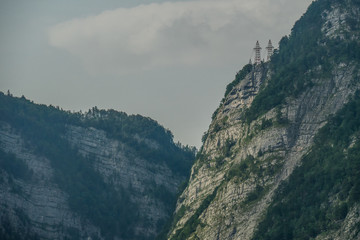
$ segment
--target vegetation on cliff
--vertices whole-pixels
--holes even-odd
[[[327,232],[338,229],[352,207],[356,203],[360,203],[360,141],[359,137],[360,129],[360,94],[358,91],[353,100],[334,116],[330,120],[319,132],[315,138],[315,142],[310,152],[303,158],[301,166],[295,169],[289,180],[283,183],[279,188],[275,194],[275,198],[268,209],[264,220],[260,223],[258,230],[253,239],[261,240],[280,239],[312,239],[323,232]],[[353,230],[360,235],[360,225],[357,223],[357,228]]]
[[[54,181],[69,197],[68,201],[71,209],[101,228],[103,236],[111,240],[115,236],[125,239],[142,238],[134,235],[133,229],[138,220],[138,207],[131,201],[129,192],[123,188],[117,189],[109,183],[105,183],[103,177],[95,170],[93,165],[94,159],[90,156],[86,157],[79,154],[76,148],[72,147],[65,137],[67,126],[72,125],[84,127],[94,127],[105,131],[109,138],[117,139],[130,146],[142,157],[151,163],[164,163],[177,175],[185,177],[188,173],[194,157],[195,149],[175,144],[171,132],[165,129],[152,119],[143,117],[139,115],[132,116],[112,110],[105,111],[94,108],[86,114],[66,112],[56,107],[35,104],[23,97],[19,98],[12,97],[10,93],[6,95],[0,92],[0,121],[8,123],[21,134],[26,144],[32,149],[36,155],[43,156],[49,159],[54,172]],[[31,172],[26,167],[24,163],[1,149],[0,154],[0,167],[13,176],[25,178],[31,176]],[[168,209],[169,215],[173,210],[176,195],[165,192],[160,188],[156,188],[154,193]],[[144,142],[137,140],[136,136],[158,143],[158,148],[153,149]],[[77,231],[71,234],[75,238],[79,237]]]
[[[253,239],[314,239],[321,234],[328,234],[339,229],[350,211],[360,203],[360,143],[359,139],[360,125],[360,96],[358,92],[346,106],[333,117],[328,116],[329,112],[334,113],[346,102],[345,97],[351,97],[354,91],[359,85],[360,41],[359,0],[319,0],[313,2],[303,16],[294,26],[290,35],[283,37],[270,62],[262,65],[269,69],[269,74],[248,109],[238,103],[235,95],[229,96],[237,85],[243,80],[252,81],[248,72],[255,71],[251,65],[246,65],[227,87],[224,98],[212,117],[213,121],[202,140],[204,144],[197,157],[197,162],[203,162],[201,171],[198,164],[194,167],[192,179],[195,184],[190,184],[184,195],[190,198],[181,202],[175,220],[178,224],[174,226],[169,236],[175,238],[181,235],[185,239],[205,239],[206,234],[213,234],[208,239],[234,239],[240,236],[252,236],[254,228],[250,226],[255,222],[262,220]],[[213,206],[223,206],[225,210],[245,206],[242,210],[233,214],[229,212],[223,214],[226,223],[214,220],[219,216],[208,212],[200,217],[191,206],[202,203],[195,196],[201,196],[207,187],[211,189],[211,180],[216,184],[220,172],[225,175],[224,183],[229,187],[228,192],[221,192],[217,195],[227,196],[223,203],[221,198],[207,204]],[[284,182],[274,194],[275,198],[264,216],[255,215],[265,209],[265,194],[271,196],[279,180],[286,176],[289,169],[290,179]],[[314,144],[293,173],[288,165],[298,163],[303,150],[311,146],[314,132],[321,126],[324,120],[330,120],[315,137]],[[301,99],[323,89],[314,95],[314,100],[302,102]],[[237,190],[241,191],[230,204],[229,199]],[[358,234],[356,240],[360,235],[360,226],[357,222],[354,232]],[[253,188],[249,193],[235,184]],[[204,226],[188,223],[205,221]],[[227,116],[231,116],[226,125],[221,124],[222,119],[228,120]],[[245,226],[245,218],[250,218],[249,226]],[[212,163],[208,158],[210,154],[215,156]],[[226,146],[231,139],[235,144]],[[218,160],[229,167],[217,164]],[[177,216],[183,212],[184,218]],[[298,154],[295,158],[290,152]],[[329,102],[338,104],[329,106]],[[308,125],[317,125],[317,129]],[[262,143],[261,135],[266,139]],[[251,178],[256,180],[249,184]],[[256,206],[257,201],[263,205]],[[233,216],[237,214],[245,217]]]
[[[334,65],[344,62],[357,61],[360,57],[360,42],[349,33],[345,35],[343,40],[340,37],[330,38],[324,35],[322,28],[326,17],[323,13],[330,10],[333,0],[322,0],[320,1],[314,1],[300,20],[296,22],[290,35],[283,37],[279,43],[279,50],[275,52],[271,59],[270,66],[272,74],[267,86],[256,96],[251,106],[246,112],[244,119],[249,123],[262,114],[279,105],[284,103],[287,97],[296,97],[306,89],[312,86],[314,79],[331,76]],[[360,27],[356,18],[350,17],[345,20],[351,27],[351,32],[358,34]],[[359,4],[354,0],[347,4],[341,4],[351,12],[351,4]]]

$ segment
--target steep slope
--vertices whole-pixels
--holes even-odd
[[[94,108],[85,114],[65,112],[57,108],[34,104],[24,98],[17,98],[0,93],[0,170],[1,174],[0,185],[0,226],[0,239],[88,239],[153,239],[173,211],[178,187],[186,179],[194,157],[194,149],[173,143],[172,134],[153,120],[138,115],[134,116],[112,110],[105,111]]]
[[[192,168],[188,185],[179,198],[168,239],[308,239],[312,238],[325,239],[356,239],[360,237],[359,217],[358,172],[350,171],[358,166],[360,159],[356,153],[359,142],[359,121],[352,122],[344,127],[342,123],[358,117],[357,110],[347,110],[349,101],[358,109],[360,103],[354,94],[360,87],[360,5],[358,1],[320,0],[312,3],[301,19],[295,24],[290,37],[284,37],[270,62],[255,66],[247,65],[237,75],[235,80],[227,88],[225,96],[215,113],[209,129],[203,136],[203,145]],[[319,146],[334,136],[330,131],[341,132],[328,144],[336,149],[332,153],[342,153],[335,160],[319,152],[326,151]],[[320,197],[310,204],[314,192],[321,190],[325,186]],[[318,207],[326,208],[319,214],[307,214]],[[321,170],[323,165],[332,166],[334,160],[338,161],[334,168],[328,167]],[[340,191],[341,182],[347,185],[346,190]],[[338,124],[332,125],[333,114]],[[285,210],[280,210],[283,203],[287,203]],[[349,114],[349,118],[341,118],[342,114]],[[334,141],[340,136],[345,138],[338,142]],[[311,182],[316,187],[308,188]],[[295,207],[301,210],[291,212]],[[322,185],[316,181],[329,184]],[[314,164],[317,160],[322,164]],[[321,220],[326,215],[326,220]]]

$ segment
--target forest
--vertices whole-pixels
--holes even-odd
[[[48,158],[54,170],[54,181],[60,189],[69,194],[69,205],[71,209],[88,219],[94,224],[101,227],[102,233],[107,239],[111,239],[115,236],[130,239],[134,237],[133,229],[138,213],[138,207],[131,201],[129,192],[124,189],[117,189],[105,182],[103,178],[94,168],[91,156],[86,157],[79,154],[76,148],[72,147],[64,137],[68,125],[87,127],[93,127],[105,131],[109,138],[117,139],[122,142],[131,146],[141,156],[151,162],[163,162],[176,174],[184,177],[188,176],[190,167],[193,161],[196,149],[173,142],[173,134],[152,119],[138,115],[131,115],[113,110],[100,110],[95,107],[85,113],[65,111],[58,107],[36,104],[23,97],[13,97],[10,93],[6,94],[0,92],[0,122],[6,122],[11,124],[12,128],[17,130],[32,149],[36,155]],[[14,155],[0,150],[0,167],[14,178],[21,178],[31,182],[32,173],[22,159],[17,159]],[[176,196],[167,192],[160,188],[156,188],[152,194],[157,196],[167,208],[171,212],[175,204]],[[161,147],[154,150],[147,145],[134,139],[134,134],[158,142]],[[75,238],[79,237],[77,231],[70,233]]]

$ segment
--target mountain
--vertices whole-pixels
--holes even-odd
[[[112,110],[100,110],[95,107],[86,113],[72,113],[55,107],[36,104],[22,97],[18,98],[0,93],[0,239],[154,239],[175,208],[176,197],[179,187],[187,178],[195,156],[195,148],[181,146],[173,142],[173,135],[153,120],[139,115],[130,115]]]
[[[207,132],[203,135],[203,144],[192,167],[188,184],[178,199],[175,213],[171,222],[168,226],[168,234],[164,238],[173,240],[196,239],[216,240],[239,239],[243,240],[274,239],[360,239],[360,50],[360,2],[356,0],[319,0],[312,3],[305,14],[295,24],[290,35],[282,38],[270,62],[262,63],[258,65],[247,65],[237,73],[235,80],[227,86],[225,95],[218,109],[214,112],[212,121]]]

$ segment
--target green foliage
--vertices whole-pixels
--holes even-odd
[[[146,159],[155,162],[163,162],[169,166],[176,175],[187,176],[194,157],[195,149],[188,146],[184,147],[173,142],[171,133],[150,119],[139,116],[128,116],[124,113],[120,113],[113,110],[105,111],[94,108],[85,115],[63,111],[56,107],[35,104],[24,98],[16,98],[9,95],[7,96],[0,92],[0,120],[10,123],[12,127],[19,131],[24,138],[25,142],[35,149],[36,154],[48,158],[54,170],[54,182],[69,195],[69,205],[71,209],[100,227],[103,235],[108,239],[112,239],[116,236],[125,239],[132,239],[136,237],[133,231],[139,216],[137,208],[130,200],[130,193],[124,189],[116,189],[111,184],[105,183],[102,176],[94,170],[92,157],[82,157],[63,137],[66,133],[66,125],[76,125],[84,127],[94,127],[106,131],[109,137],[118,139],[130,145]],[[16,177],[27,176],[27,171],[22,162],[17,160],[11,155],[0,152],[1,159],[0,163],[2,168]],[[169,206],[169,215],[172,211],[175,196],[161,187],[156,187],[153,192]],[[152,150],[146,143],[138,141],[134,138],[136,134],[141,137],[156,141],[160,145],[159,150]]]
[[[212,115],[211,119],[214,120],[216,117],[219,111],[223,101],[225,100],[223,98],[219,106],[214,112]]]
[[[272,125],[273,127],[273,121],[270,119],[264,119],[264,117],[261,121],[260,130],[264,130],[271,127]]]
[[[259,199],[263,196],[265,191],[264,187],[260,185],[256,185],[255,189],[247,195],[246,199],[244,200],[243,204],[248,204],[255,201]]]
[[[30,180],[33,174],[33,173],[28,167],[24,160],[16,158],[16,156],[15,155],[11,153],[7,153],[0,149],[0,168],[9,174],[10,176],[24,180]]]
[[[194,233],[198,225],[201,225],[201,222],[199,218],[203,212],[207,209],[210,204],[214,199],[217,193],[218,187],[214,189],[213,193],[207,196],[203,201],[200,206],[195,212],[193,216],[191,216],[185,224],[183,228],[177,230],[173,237],[172,236],[171,240],[181,240],[186,239],[193,233]]]
[[[172,221],[168,221],[164,228],[161,232],[156,238],[156,240],[165,240],[167,239],[167,235],[170,230],[170,229],[174,228],[176,223],[185,215],[186,211],[186,208],[183,204],[179,210],[178,210],[174,216],[173,215]]]
[[[162,228],[160,232],[156,238],[154,239],[159,240],[165,240],[167,239],[167,235],[170,230],[174,228],[176,223],[183,217],[186,212],[186,208],[183,204],[180,209],[176,212],[176,214],[171,217],[166,223],[162,225]],[[179,199],[180,195],[181,195],[188,185],[189,178],[186,181],[182,182],[178,188],[178,192],[175,199],[174,200],[173,204],[176,205],[176,200],[177,198],[180,203],[183,200]]]
[[[315,138],[315,143],[311,150],[302,160],[302,165],[294,170],[288,181],[283,183],[278,189],[274,199],[267,211],[265,219],[261,222],[253,239],[311,239],[322,233],[337,229],[340,223],[346,216],[349,210],[356,203],[360,202],[360,193],[359,189],[360,183],[360,141],[352,142],[353,136],[358,136],[360,132],[360,94],[358,91],[353,100],[350,102],[329,121],[319,132]],[[339,200],[332,203],[330,198]]]
[[[231,139],[226,139],[224,146],[222,150],[223,156],[228,157],[230,157],[231,153],[231,149],[236,143],[237,142]]]
[[[176,203],[176,195],[170,192],[166,187],[162,185],[158,185],[154,184],[150,190],[148,191],[149,195],[160,201],[163,205],[166,208],[170,211],[172,210]]]
[[[248,179],[250,176],[251,172],[255,170],[255,159],[253,156],[249,155],[246,158],[238,164],[235,164],[229,171],[226,178],[229,180],[235,177],[237,177],[242,181]]]
[[[66,124],[81,124],[80,115],[62,111],[58,108],[34,104],[22,97],[20,99],[4,95],[0,92],[0,120],[8,122],[16,129],[21,132],[22,136],[34,147],[37,154],[48,158],[54,170],[54,180],[62,190],[69,194],[69,205],[72,210],[87,218],[100,228],[107,238],[111,238],[116,235],[123,237],[129,237],[133,236],[131,229],[136,213],[136,208],[131,203],[129,199],[128,194],[123,191],[117,191],[109,185],[104,183],[103,179],[94,169],[92,165],[92,159],[83,157],[78,154],[63,137],[65,134]],[[127,220],[126,218],[119,216],[127,216]]]
[[[176,214],[174,218],[174,222],[176,222],[180,220],[185,214],[186,213],[186,209],[184,205],[183,204]]]
[[[287,97],[296,97],[309,87],[313,86],[312,79],[321,78],[325,79],[331,77],[331,72],[333,68],[333,63],[347,62],[360,59],[360,43],[348,36],[346,40],[340,39],[330,39],[325,37],[321,31],[321,27],[324,21],[321,15],[323,11],[329,9],[331,0],[324,0],[322,1],[314,1],[310,6],[308,10],[294,26],[289,37],[286,36],[282,38],[279,44],[279,51],[275,51],[270,63],[270,67],[272,74],[267,86],[261,90],[255,98],[250,108],[245,113],[244,120],[249,123],[276,106],[281,105]],[[316,67],[321,66],[321,69]]]
[[[220,124],[216,122],[213,129],[213,133],[216,133],[220,131],[221,129],[221,128]]]
[[[154,120],[150,118],[139,115],[128,115],[123,112],[119,112],[111,109],[109,110],[100,110],[96,107],[92,107],[85,115],[84,121],[85,125],[94,127],[105,130],[109,137],[118,139],[123,140],[128,140],[136,134],[143,138],[150,139],[154,140],[161,144],[168,145],[172,142],[173,136],[170,131],[165,129]]]
[[[279,106],[275,108],[276,112],[276,116],[275,117],[277,125],[285,125],[289,123],[288,119],[284,118],[282,114],[280,106]]]
[[[204,132],[204,133],[201,140],[202,140],[203,145],[204,144],[208,136],[208,131]]]
[[[252,71],[253,67],[253,65],[252,64],[248,64],[244,66],[243,69],[238,72],[235,77],[235,80],[231,82],[231,83],[227,85],[225,93],[225,97],[229,94],[234,87],[239,84],[241,80],[243,80],[246,76],[248,74]]]
[[[264,178],[266,176],[273,176],[281,169],[283,157],[274,155],[268,157],[263,160],[256,158],[249,154],[246,158],[239,163],[232,166],[226,176],[227,181],[229,181],[236,176],[240,181],[244,181],[250,178],[252,175],[257,181]]]
[[[230,117],[226,116],[221,120],[221,124],[224,125],[226,125],[226,121],[227,122],[229,118]]]
[[[5,240],[36,240],[40,239],[38,236],[30,231],[30,226],[29,219],[27,218],[25,213],[24,213],[19,209],[13,209],[15,210],[15,214],[18,218],[19,221],[18,221],[16,226],[12,225],[9,215],[3,214],[0,217],[0,239]]]
[[[232,82],[227,85],[224,97],[221,101],[220,106],[216,109],[212,115],[212,120],[214,120],[219,111],[222,104],[224,103],[225,99],[229,93],[233,90],[233,88],[243,80],[246,76],[248,74],[252,71],[254,65],[248,64],[244,66],[242,70],[241,70],[236,74],[235,78]]]
[[[348,204],[345,202],[342,203],[338,205],[338,206],[334,208],[333,213],[333,218],[336,220],[342,220],[347,216],[348,210]]]
[[[266,130],[268,128],[272,127],[274,124],[272,119],[269,119],[263,118],[262,117],[260,125],[259,123],[255,123],[254,126],[253,131],[249,132],[251,133],[247,135],[247,138],[249,139],[244,138],[245,142],[249,142],[255,135],[261,131]]]
[[[164,161],[173,172],[180,175],[187,176],[195,157],[196,148],[187,146],[182,146],[180,143],[176,144],[173,141],[173,136],[171,132],[165,129],[154,120],[138,115],[132,115],[128,116],[126,113],[113,110],[100,110],[95,107],[86,113],[86,117],[82,119],[83,123],[82,124],[86,126],[104,130],[110,138],[114,138],[126,143],[134,148],[137,154],[143,157],[147,160],[155,163]],[[160,148],[154,148],[139,140],[133,137],[136,135],[142,139],[154,141],[160,145]]]

